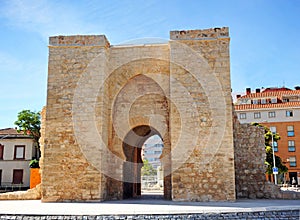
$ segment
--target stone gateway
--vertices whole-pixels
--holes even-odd
[[[48,74],[47,103],[43,126],[41,143],[42,147],[42,201],[97,201],[133,198],[141,196],[141,169],[142,165],[141,148],[146,139],[154,135],[160,136],[164,144],[161,160],[164,174],[164,198],[176,201],[232,201],[236,199],[233,128],[233,115],[231,94],[229,47],[229,32],[227,27],[202,30],[170,31],[170,41],[158,44],[120,45],[111,45],[104,35],[86,36],[60,36],[50,37]]]

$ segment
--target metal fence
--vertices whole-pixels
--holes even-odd
[[[159,189],[163,187],[163,182],[162,180],[158,180],[157,176],[143,176],[142,175],[141,180],[142,189],[146,189],[148,190],[155,189],[153,190],[158,189]]]
[[[17,191],[22,190],[23,184],[21,183],[17,184],[9,182],[1,182],[0,187],[0,193],[3,192],[1,193],[6,192]]]

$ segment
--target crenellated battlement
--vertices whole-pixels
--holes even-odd
[[[221,28],[214,28],[199,30],[182,30],[170,31],[170,39],[173,40],[194,40],[209,39],[228,38],[229,38],[229,28],[227,27],[223,27]]]
[[[72,36],[53,36],[49,38],[49,44],[50,48],[52,46],[103,46],[108,47],[111,45],[110,44],[105,35],[74,35]]]

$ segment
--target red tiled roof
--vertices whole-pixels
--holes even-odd
[[[10,128],[6,128],[4,129],[0,129],[0,139],[3,138],[3,139],[6,138],[16,138],[20,137],[25,138],[31,138],[30,136],[26,135],[24,135],[21,131],[20,133],[16,130],[18,129]]]
[[[271,88],[267,88],[262,91],[263,92],[278,91],[291,91],[291,89],[284,87],[269,87]]]
[[[261,104],[246,104],[234,105],[235,110],[239,110],[256,109],[264,109],[281,108],[294,108],[292,107],[300,108],[300,101],[296,101],[294,102],[289,102],[279,103]]]
[[[300,90],[283,90],[285,91],[275,90],[276,91],[272,90],[268,91],[269,90],[265,90],[259,93],[251,93],[247,95],[241,96],[241,98],[256,98],[273,97],[278,97],[280,99],[284,96],[289,95],[287,96],[300,95]]]
[[[4,134],[2,135],[11,134],[19,134],[17,131],[17,129],[11,128],[6,128],[4,129],[0,129],[0,135],[1,135]]]

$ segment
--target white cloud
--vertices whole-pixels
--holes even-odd
[[[80,11],[73,10],[70,4],[66,5],[60,1],[38,0],[32,0],[28,1],[20,0],[10,0],[5,3],[0,12],[2,17],[3,17],[7,20],[9,25],[15,27],[40,34],[43,38],[47,38],[51,35],[68,34],[77,34],[90,33],[94,29],[94,25],[86,24],[81,17]]]
[[[165,16],[159,17],[155,12],[160,12],[159,2],[155,1],[147,1],[142,3],[132,3],[132,1],[103,1],[93,0],[72,2],[74,1],[42,0],[2,0],[0,7],[0,17],[2,17],[6,25],[30,32],[38,33],[46,42],[49,36],[66,35],[104,33],[113,41],[119,42],[127,39],[136,38],[140,36],[158,36],[162,33],[154,27],[167,25]]]

